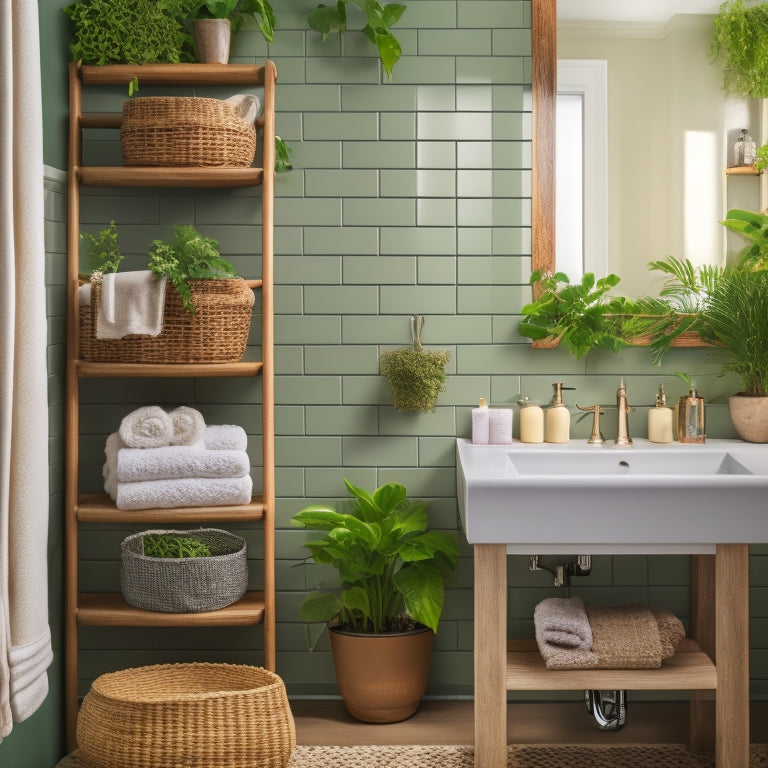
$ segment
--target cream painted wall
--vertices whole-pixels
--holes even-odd
[[[670,254],[699,263],[718,263],[724,259],[723,230],[719,222],[723,212],[723,170],[729,147],[741,127],[749,127],[757,141],[758,121],[743,103],[727,103],[721,91],[720,70],[709,63],[708,52],[711,35],[711,16],[676,16],[662,33],[646,26],[644,35],[616,25],[587,32],[584,27],[562,25],[558,32],[558,58],[596,58],[608,60],[608,220],[609,268],[622,278],[620,288],[630,295],[657,292],[662,279],[647,270],[647,263]],[[751,179],[740,204],[756,203],[757,183]]]

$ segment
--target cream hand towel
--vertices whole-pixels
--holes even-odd
[[[166,284],[166,277],[158,278],[149,269],[144,271],[120,273],[104,273],[102,280],[101,302],[97,316],[96,337],[102,339],[118,339],[135,334],[158,336],[162,331],[163,316]]]
[[[171,445],[178,446],[189,446],[193,445],[202,439],[206,427],[204,419],[201,413],[195,409],[187,406],[181,406],[176,408],[169,413],[173,428],[173,435],[171,441]]]
[[[122,419],[119,429],[120,437],[127,447],[138,448],[155,448],[170,445],[173,438],[173,423],[168,413],[159,406],[145,406],[131,412]]]
[[[252,490],[252,481],[250,475],[239,478],[203,478],[149,481],[128,483],[117,483],[116,505],[119,509],[132,510],[164,508],[240,505],[250,503]]]

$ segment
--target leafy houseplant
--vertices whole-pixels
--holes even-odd
[[[363,633],[385,633],[420,624],[436,632],[444,601],[444,575],[455,568],[458,549],[455,539],[446,533],[427,531],[426,502],[407,500],[405,487],[395,483],[385,484],[371,493],[355,486],[345,479],[345,486],[356,502],[350,512],[343,513],[324,505],[310,506],[293,516],[292,524],[307,529],[327,532],[323,538],[306,541],[313,562],[329,565],[337,570],[341,581],[340,592],[311,592],[303,602],[300,612],[304,621],[335,622],[340,628]]]
[[[444,578],[455,569],[458,547],[455,538],[447,533],[427,530],[426,503],[407,500],[405,486],[390,482],[369,493],[345,480],[345,484],[355,503],[346,514],[324,505],[312,505],[293,516],[293,525],[325,533],[322,538],[306,541],[313,562],[336,568],[342,586],[336,592],[314,591],[307,596],[300,609],[305,622],[328,622],[337,681],[347,709],[356,718],[370,722],[399,722],[415,712],[426,689],[433,634],[437,629],[444,602]]]
[[[351,0],[365,15],[366,24],[361,32],[378,48],[379,56],[387,74],[391,78],[393,66],[400,57],[402,50],[399,42],[389,28],[398,21],[406,9],[405,5],[394,3],[381,4],[375,0]],[[347,29],[347,14],[346,5],[350,0],[337,0],[336,8],[321,4],[309,15],[308,20],[311,28],[321,33],[324,42],[331,32],[345,33]]]
[[[727,94],[740,98],[750,98],[761,99],[768,97],[768,3],[746,6],[743,0],[729,0],[720,6],[720,10],[714,21],[714,32],[710,50],[710,56],[713,63],[723,61],[723,87]]]
[[[116,223],[113,219],[107,227],[95,235],[89,232],[80,232],[80,242],[86,249],[83,255],[83,261],[90,265],[90,271],[117,272],[124,257],[119,248],[119,238]]]
[[[229,20],[233,31],[238,31],[249,18],[254,18],[266,42],[274,43],[275,16],[272,8],[267,0],[198,0],[193,4],[190,16],[194,19],[225,19]]]
[[[196,311],[192,301],[191,289],[189,283],[189,279],[228,279],[237,277],[233,265],[220,255],[218,242],[212,238],[203,236],[192,225],[176,226],[173,239],[168,242],[153,240],[153,249],[149,251],[148,269],[158,276],[165,276],[176,288],[186,309],[192,314]]]
[[[185,12],[184,0],[94,0],[79,0],[63,8],[64,13],[70,18],[74,28],[73,36],[70,47],[74,61],[98,65],[115,64],[176,63],[194,61],[192,39],[182,22]]]

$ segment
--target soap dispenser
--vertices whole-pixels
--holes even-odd
[[[566,389],[574,389],[569,387],[564,387],[562,382],[555,382],[553,385],[553,394],[551,403],[546,409],[544,416],[545,427],[544,430],[544,440],[548,443],[567,443],[570,439],[570,412],[568,408],[564,403],[562,393]]]
[[[684,443],[702,444],[706,442],[705,417],[705,399],[699,395],[695,387],[692,387],[687,396],[681,396],[678,401],[677,416],[677,430],[679,442]]]
[[[544,412],[540,405],[530,400],[527,396],[523,396],[518,401],[520,408],[519,418],[520,422],[520,441],[526,443],[544,443]]]
[[[488,445],[490,441],[490,411],[485,398],[480,397],[478,407],[472,410],[472,443],[476,445]]]
[[[655,407],[649,409],[648,414],[648,438],[650,442],[657,443],[669,443],[674,441],[673,414],[672,409],[667,406],[665,393],[663,383],[661,383],[657,394]]]

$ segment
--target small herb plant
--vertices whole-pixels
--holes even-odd
[[[396,483],[384,484],[371,493],[355,486],[345,479],[346,488],[355,501],[348,513],[338,512],[330,506],[320,505],[309,506],[292,517],[292,525],[326,533],[322,538],[306,541],[311,561],[336,568],[341,581],[341,588],[335,592],[314,591],[306,597],[301,607],[302,620],[309,622],[332,622],[341,629],[365,633],[383,633],[402,630],[409,627],[408,620],[436,631],[444,603],[444,579],[455,569],[458,547],[455,536],[445,532],[428,531],[428,520],[425,501],[408,501],[405,487]]]
[[[723,62],[723,88],[728,95],[740,98],[752,98],[760,100],[768,97],[768,3],[761,3],[747,7],[742,0],[729,0],[720,6],[719,12],[714,21],[714,32],[710,50],[710,57],[713,63]]]
[[[186,310],[193,314],[196,310],[192,302],[191,289],[188,280],[193,279],[229,279],[237,277],[233,265],[220,255],[218,242],[212,238],[203,236],[192,225],[175,226],[173,239],[169,242],[158,240],[153,241],[153,247],[150,251],[148,268],[157,276],[165,276],[176,287]]]
[[[208,545],[198,539],[191,537],[180,536],[173,534],[147,534],[142,538],[144,555],[157,558],[181,558],[210,557],[212,553]]]
[[[238,31],[249,18],[254,18],[265,40],[270,43],[274,42],[275,16],[272,8],[267,0],[200,0],[192,5],[191,18],[196,19],[229,19],[233,31]]]
[[[80,232],[80,242],[84,249],[82,259],[89,271],[117,272],[120,264],[124,257],[120,250],[116,223],[113,219],[107,228],[94,235],[88,232]]]
[[[186,12],[184,0],[80,0],[63,8],[64,13],[70,18],[74,28],[70,49],[74,61],[97,65],[116,64],[175,63],[194,61],[193,42],[182,21]]]
[[[380,59],[389,78],[391,78],[393,66],[400,57],[402,50],[399,42],[389,28],[398,21],[406,9],[405,5],[394,3],[381,4],[375,0],[350,0],[363,12],[367,22],[361,32],[377,47]],[[308,21],[311,28],[321,33],[324,42],[331,32],[345,33],[347,29],[347,0],[337,0],[335,8],[321,4],[309,15]]]

